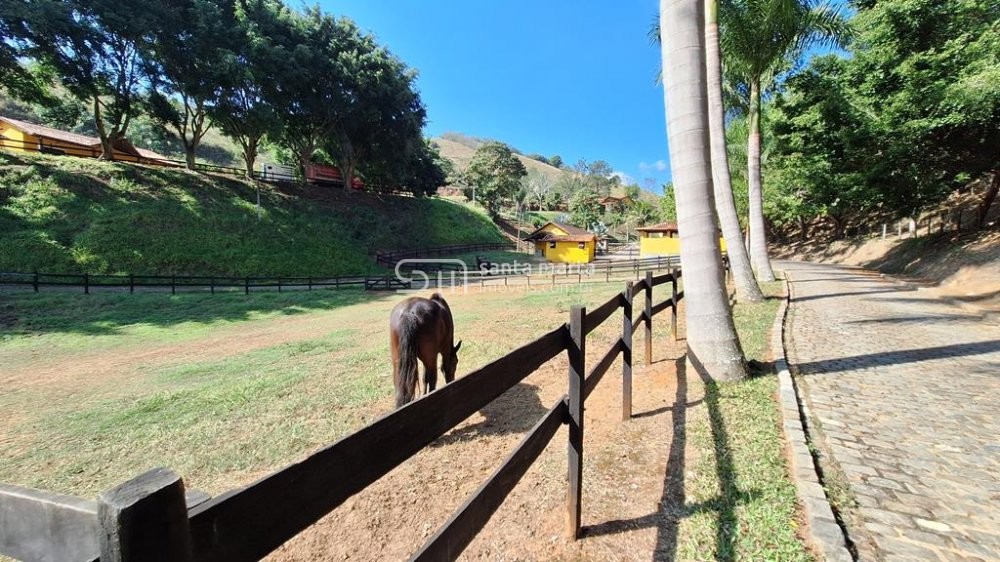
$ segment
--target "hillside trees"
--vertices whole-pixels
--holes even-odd
[[[147,103],[149,115],[163,125],[171,128],[183,145],[187,168],[194,170],[197,149],[204,135],[212,126],[212,107],[223,95],[223,87],[241,79],[239,73],[243,72],[234,59],[242,40],[233,5],[223,0],[185,0],[172,3],[172,9],[163,11],[164,16],[154,31],[147,60],[151,89]]]
[[[768,219],[779,228],[797,222],[803,237],[810,221],[816,217],[828,217],[837,236],[846,235],[850,222],[876,216],[904,217],[939,202],[974,179],[996,187],[1000,157],[1000,11],[995,2],[972,0],[942,3],[929,0],[884,0],[860,2],[853,24],[857,34],[847,58],[829,56],[816,59],[788,80],[786,89],[774,101],[772,160],[766,165],[771,178],[766,182]],[[986,209],[997,191],[986,188],[979,209]]]
[[[477,148],[464,174],[466,182],[476,189],[476,199],[485,207],[492,218],[498,218],[500,209],[503,204],[512,201],[520,186],[521,178],[527,175],[526,169],[508,147],[502,143],[490,141]]]
[[[569,200],[568,208],[570,212],[570,222],[575,225],[582,228],[589,229],[599,222],[604,212],[604,208],[601,204],[597,193],[591,189],[581,189],[574,193]]]
[[[112,160],[114,156],[112,148],[125,138],[131,121],[141,110],[145,64],[144,55],[162,14],[159,4],[145,5],[140,9],[137,5],[109,0],[74,1],[63,2],[39,2],[26,16],[24,26],[28,30],[24,54],[35,58],[75,97],[91,107],[102,147],[102,159]]]
[[[720,18],[723,30],[720,37],[720,47],[727,65],[727,72],[740,83],[737,89],[743,94],[749,123],[747,159],[750,211],[750,259],[760,281],[770,281],[775,278],[769,261],[763,211],[763,191],[761,179],[761,104],[765,92],[772,87],[779,73],[806,48],[812,45],[837,42],[847,34],[846,24],[837,10],[827,4],[817,4],[811,0],[722,0]]]

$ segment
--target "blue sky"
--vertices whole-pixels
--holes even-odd
[[[650,177],[657,194],[669,175],[662,88],[653,83],[659,66],[659,52],[647,39],[646,33],[657,12],[657,2],[649,0],[622,0],[614,2],[572,2],[565,0],[487,2],[483,0],[321,0],[320,5],[330,13],[351,17],[361,28],[372,33],[410,66],[419,70],[418,86],[428,111],[427,134],[434,136],[449,131],[499,139],[526,153],[557,154],[570,164],[581,158],[602,159],[643,186]]]

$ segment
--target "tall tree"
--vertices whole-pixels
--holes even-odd
[[[744,242],[737,214],[729,168],[725,123],[725,109],[722,96],[722,64],[719,46],[718,0],[705,0],[706,17],[705,40],[707,71],[708,103],[714,192],[717,210],[726,245],[738,299],[742,301],[759,302],[763,300],[763,296],[755,278]]]
[[[512,200],[520,187],[521,178],[527,175],[525,167],[505,144],[491,141],[480,146],[474,154],[464,174],[467,183],[476,187],[476,198],[487,210],[492,218],[497,218],[502,204]]]
[[[704,0],[660,0],[661,49],[671,166],[676,194],[678,219],[681,241],[681,261],[685,276],[686,318],[688,333],[688,363],[700,374],[716,380],[736,380],[746,376],[744,356],[736,333],[725,285],[721,256],[718,248],[710,150],[704,41]]]
[[[209,113],[220,130],[239,144],[246,169],[247,177],[253,177],[254,168],[261,143],[265,137],[275,137],[281,129],[277,112],[263,86],[278,72],[273,66],[280,59],[269,51],[274,48],[272,42],[253,39],[259,26],[270,27],[281,25],[276,13],[281,10],[281,6],[268,2],[242,2],[237,5],[234,28],[239,39],[231,56],[222,60],[229,67],[218,72],[225,79],[220,83],[214,106]]]
[[[211,109],[220,94],[221,86],[231,81],[229,74],[240,71],[229,61],[234,56],[230,49],[238,48],[240,39],[236,23],[233,3],[227,0],[186,0],[172,3],[172,9],[165,11],[164,23],[154,31],[154,40],[151,45],[150,74],[153,87],[147,105],[151,117],[174,132],[183,144],[188,169],[194,169],[197,149],[203,137],[212,126]]]
[[[749,124],[747,160],[750,212],[750,258],[760,281],[772,281],[774,277],[769,258],[764,220],[760,161],[761,149],[761,135],[760,120],[762,97],[780,72],[787,67],[790,58],[795,59],[805,48],[818,43],[835,43],[844,39],[848,28],[840,13],[829,4],[817,4],[810,0],[721,0],[721,24],[720,46],[729,69],[743,84]]]
[[[341,20],[346,29],[345,40],[351,46],[331,54],[344,74],[343,85],[345,94],[330,136],[324,145],[340,166],[346,182],[350,183],[358,166],[390,174],[396,168],[401,171],[407,161],[423,147],[421,131],[426,121],[426,111],[414,84],[416,73],[385,48],[378,45],[373,36],[360,34],[351,22]]]

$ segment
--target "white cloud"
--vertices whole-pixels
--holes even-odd
[[[659,171],[664,171],[668,169],[668,164],[665,160],[661,159],[656,161],[652,163],[640,162],[639,167],[640,171],[646,172],[654,170]]]
[[[629,175],[623,172],[619,171],[615,171],[611,173],[610,177],[617,177],[622,185],[630,185],[635,183],[635,180]]]

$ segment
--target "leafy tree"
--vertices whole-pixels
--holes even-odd
[[[685,275],[686,316],[688,329],[688,366],[701,376],[717,380],[735,380],[746,376],[743,353],[736,333],[724,283],[721,256],[718,251],[707,112],[704,37],[702,3],[698,0],[660,0],[660,27],[662,31],[662,65],[670,156],[677,196],[677,209],[681,240],[681,260]]]
[[[378,45],[371,35],[362,35],[350,24],[349,41],[353,43],[353,48],[336,53],[337,60],[345,75],[344,86],[346,94],[340,111],[341,115],[333,128],[332,136],[323,144],[340,165],[346,181],[350,181],[359,165],[366,171],[381,170],[389,175],[415,152],[418,159],[430,158],[419,152],[427,150],[420,133],[426,121],[426,111],[414,85],[416,73],[386,49]]]
[[[275,2],[254,1],[238,3],[234,18],[240,39],[232,58],[228,59],[229,69],[219,73],[226,78],[220,85],[214,105],[210,110],[211,117],[220,130],[239,144],[248,177],[253,177],[255,163],[264,137],[277,137],[281,126],[276,107],[263,87],[278,71],[274,65],[280,65],[280,57],[272,52],[275,47],[271,41],[263,40],[257,35],[259,29],[275,29],[283,25],[291,25],[289,17],[283,14],[283,7]]]
[[[186,0],[175,3],[160,26],[154,32],[150,60],[153,89],[147,103],[148,112],[156,120],[174,132],[183,144],[187,168],[194,169],[197,149],[206,132],[212,127],[211,110],[221,92],[221,86],[230,82],[234,74],[241,72],[233,59],[236,55],[229,49],[238,48],[241,40],[232,3],[225,0]]]
[[[130,122],[140,112],[145,65],[144,54],[153,31],[161,25],[165,6],[153,2],[143,6],[109,0],[69,0],[65,2],[32,2],[20,15],[15,41],[23,41],[24,54],[39,61],[53,79],[57,79],[72,95],[92,108],[95,126],[102,143],[102,159],[114,159],[113,147],[126,137]]]
[[[598,195],[594,191],[587,189],[583,189],[574,193],[569,202],[570,220],[571,223],[582,228],[591,228],[595,223],[599,222],[604,210],[602,205],[600,204]]]
[[[468,184],[475,187],[476,198],[487,210],[491,217],[498,218],[501,205],[512,200],[517,192],[522,178],[528,174],[525,167],[504,143],[490,141],[480,146],[474,154],[464,175]]]
[[[447,184],[447,179],[452,170],[452,163],[441,156],[436,146],[428,140],[424,140],[413,150],[405,167],[400,181],[402,185],[417,196],[425,195],[430,196],[436,193],[438,188]]]
[[[526,157],[542,163],[549,164],[549,160],[543,155],[535,153],[525,155]]]
[[[671,222],[677,222],[676,195],[674,187],[672,183],[668,183],[663,186],[664,195],[660,200],[660,216],[664,221]]]
[[[748,115],[748,173],[750,212],[750,258],[760,280],[773,281],[774,275],[769,261],[764,220],[760,163],[761,145],[760,119],[761,101],[765,91],[771,88],[778,74],[805,49],[811,45],[836,42],[847,35],[847,27],[838,10],[827,4],[817,4],[812,0],[722,0],[720,14],[722,28],[720,47],[727,65],[727,71],[738,81]]]
[[[853,59],[846,64],[858,102],[872,118],[873,149],[883,163],[868,180],[894,195],[890,204],[902,214],[941,199],[955,188],[985,174],[993,174],[995,197],[1000,167],[1000,8],[994,0],[960,0],[946,3],[927,0],[860,1],[856,24],[859,38],[852,48]]]
[[[554,155],[548,158],[548,163],[552,166],[558,168],[562,168],[564,163],[562,157],[558,155]]]

